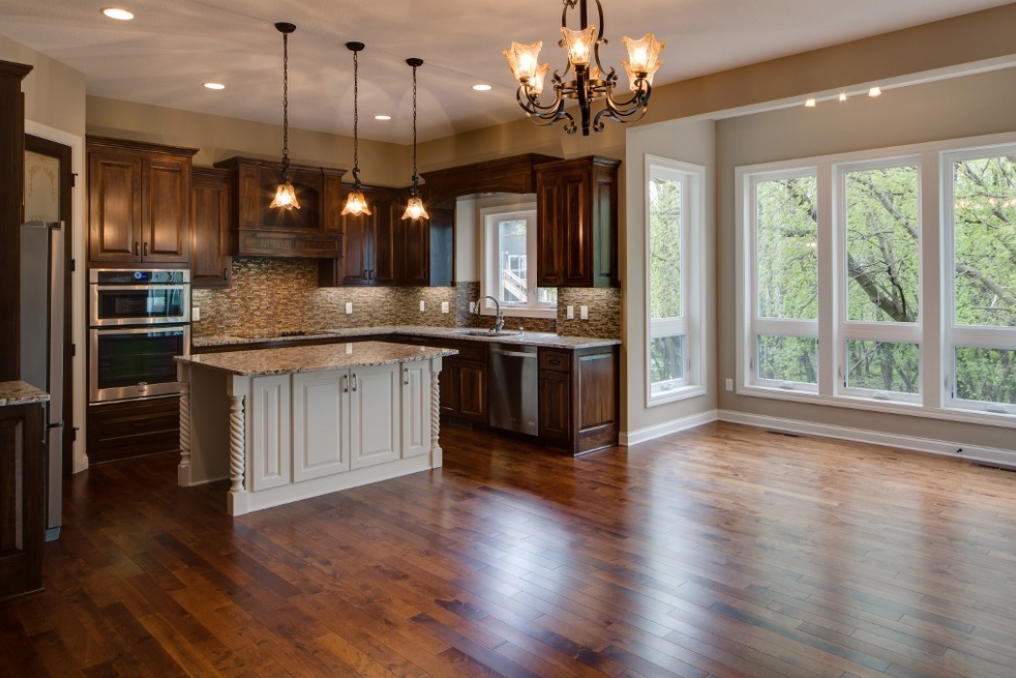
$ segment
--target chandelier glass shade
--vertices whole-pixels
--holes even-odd
[[[650,33],[637,40],[626,37],[621,38],[628,51],[628,60],[621,63],[629,79],[630,94],[625,98],[615,95],[618,77],[614,68],[605,73],[600,62],[599,47],[608,43],[602,34],[603,14],[600,0],[594,0],[599,21],[593,25],[588,24],[587,0],[562,0],[563,4],[560,46],[566,50],[568,63],[563,75],[556,70],[550,80],[556,97],[545,105],[541,99],[551,64],[539,65],[538,58],[543,43],[522,44],[515,42],[504,54],[518,83],[517,102],[526,113],[537,125],[548,125],[564,120],[566,133],[574,134],[580,125],[584,136],[588,136],[590,128],[597,132],[602,131],[605,118],[623,123],[640,120],[648,109],[653,77],[661,64],[658,57],[665,44]],[[579,29],[574,30],[568,27],[568,15],[573,9],[579,13]],[[568,100],[577,100],[579,121],[564,107]],[[602,108],[593,115],[592,106],[595,101],[602,101]]]
[[[354,68],[354,161],[352,172],[354,183],[353,188],[349,193],[341,214],[346,215],[350,214],[357,215],[371,215],[372,213],[362,191],[362,185],[359,177],[358,154],[358,52],[364,50],[365,44],[358,42],[347,42],[346,47],[353,52]]]
[[[288,37],[296,28],[295,24],[281,22],[275,24],[275,28],[283,35],[283,107],[284,111],[283,128],[283,144],[282,167],[280,182],[277,188],[275,197],[268,208],[282,208],[287,210],[300,209],[300,205],[294,188],[289,179],[289,170],[290,166],[288,142]]]

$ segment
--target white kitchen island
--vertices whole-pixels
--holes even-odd
[[[181,384],[179,486],[192,486],[229,478],[227,511],[236,515],[442,466],[442,452],[439,442],[439,376],[443,356],[454,354],[453,350],[367,341],[363,342],[204,354],[177,357],[178,377]]]

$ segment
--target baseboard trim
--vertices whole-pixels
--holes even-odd
[[[705,424],[715,422],[717,418],[717,410],[705,412],[633,431],[621,432],[619,436],[619,444],[623,446],[629,446],[652,440],[667,435],[690,429]]]
[[[778,431],[816,436],[889,447],[974,461],[1016,467],[1016,451],[995,448],[972,446],[959,442],[912,437],[854,428],[729,411],[719,410],[716,414],[716,420],[742,424]]]

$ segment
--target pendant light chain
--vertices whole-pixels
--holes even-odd
[[[417,66],[413,64],[413,179],[413,194],[415,195],[417,191],[418,180],[417,159]]]
[[[354,165],[353,170],[354,182],[359,190],[358,148],[358,50],[353,50],[354,58]]]
[[[284,50],[284,76],[283,80],[284,84],[284,130],[283,153],[283,162],[282,177],[284,182],[288,177],[289,164],[288,129],[288,33],[283,32]]]

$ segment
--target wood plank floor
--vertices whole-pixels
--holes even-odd
[[[175,487],[175,455],[101,466],[68,480],[63,537],[45,548],[45,593],[0,605],[0,674],[7,676],[234,676],[247,678],[336,676],[465,678],[614,678],[961,677],[1012,678],[1016,670],[1016,474],[974,467],[959,461],[717,423],[629,449],[617,448],[573,460],[524,443],[445,428],[445,468],[232,519],[224,514],[224,484],[186,489]]]

